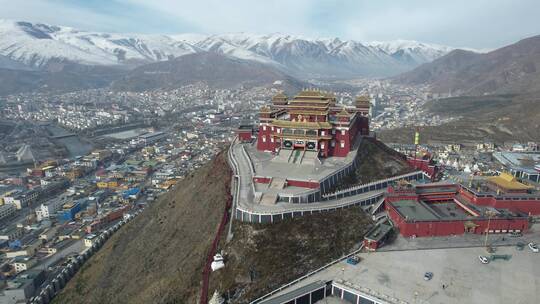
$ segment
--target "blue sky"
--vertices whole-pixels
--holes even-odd
[[[457,0],[448,1],[406,0],[347,0],[194,0],[190,1],[170,0],[23,0],[14,5],[14,0],[0,0],[0,18],[64,25],[89,30],[115,32],[161,33],[200,33],[213,34],[234,32],[265,33],[281,32],[312,37],[337,37],[364,41],[406,39],[443,44],[459,47],[486,48],[496,48],[529,36],[540,34],[540,0]]]

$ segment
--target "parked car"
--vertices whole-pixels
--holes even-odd
[[[348,260],[346,261],[348,264],[355,265],[359,263],[360,262],[360,258],[356,256],[352,256],[346,259]]]
[[[532,242],[531,241],[528,245],[528,246],[531,250],[532,251],[536,253],[538,253],[540,250],[537,244],[536,244]]]
[[[482,264],[487,264],[489,263],[489,259],[486,257],[481,255],[479,256],[478,257]]]
[[[508,235],[511,237],[521,237],[522,235],[522,233],[520,232],[510,232]]]
[[[522,251],[524,249],[525,245],[524,243],[520,242],[519,241],[516,245],[516,248],[518,251]]]
[[[424,280],[427,281],[431,280],[433,277],[433,273],[431,272],[426,272],[424,275]]]

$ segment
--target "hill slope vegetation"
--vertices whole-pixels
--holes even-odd
[[[113,83],[112,87],[117,90],[132,91],[140,91],[163,88],[168,89],[199,82],[203,82],[213,88],[232,88],[240,86],[252,87],[256,86],[271,85],[276,81],[281,81],[286,86],[293,86],[296,90],[303,84],[270,65],[235,58],[215,53],[205,52],[182,56],[168,61],[154,63],[145,65],[134,69],[118,80]]]
[[[225,158],[225,153],[221,153],[211,162],[189,176],[177,185],[175,189],[152,205],[139,216],[114,234],[98,253],[89,260],[54,300],[54,304],[75,303],[131,303],[195,303],[200,292],[201,274],[205,259],[216,231],[229,194],[231,172]],[[308,215],[289,219],[273,224],[251,224],[234,222],[233,229],[234,236],[229,243],[225,243],[226,236],[222,235],[219,249],[225,256],[225,268],[211,274],[209,296],[216,290],[230,297],[232,303],[246,303],[351,251],[359,246],[365,233],[373,224],[371,218],[359,207]],[[380,145],[367,142],[360,146],[361,153],[373,155],[365,158],[356,173],[359,183],[400,173],[408,167]]]
[[[476,95],[510,93],[535,92],[540,91],[540,36],[534,36],[484,54],[475,53],[462,50],[455,50],[429,63],[424,64],[410,71],[395,77],[394,81],[404,84],[413,85],[428,85],[436,92],[446,92],[451,91],[453,95]]]
[[[473,144],[477,142],[490,141],[501,143],[508,141],[540,141],[540,98],[536,94],[508,95],[495,95],[472,97],[458,97],[429,102],[426,115],[435,114],[445,117],[454,117],[456,120],[437,126],[420,127],[421,143],[452,143],[456,142]],[[399,129],[379,131],[378,136],[386,142],[413,143],[415,126]]]
[[[221,218],[229,192],[231,172],[226,161],[226,156],[223,152],[211,162],[178,184],[175,189],[150,206],[139,216],[114,234],[101,250],[90,259],[67,285],[53,303],[77,303],[81,304],[108,303],[126,304],[149,303],[195,303],[200,291],[201,274],[205,259]]]

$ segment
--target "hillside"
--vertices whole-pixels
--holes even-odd
[[[195,303],[200,291],[201,272],[206,255],[217,228],[229,193],[230,177],[231,172],[226,162],[224,152],[210,163],[195,172],[178,184],[174,190],[149,207],[138,217],[115,233],[102,249],[87,262],[55,300],[54,304],[75,303],[87,304],[94,303]],[[222,235],[218,250],[224,253],[226,264],[225,268],[211,274],[209,295],[216,290],[231,297],[232,303],[245,303],[348,253],[359,246],[364,234],[373,224],[371,218],[359,207],[352,208],[288,219],[275,224],[248,224],[235,221],[233,225],[234,238],[229,242],[225,242],[226,236]],[[367,141],[360,148],[360,152],[373,157],[365,157],[356,174],[360,175],[358,183],[406,172],[409,167],[379,144]]]
[[[430,102],[426,107],[428,112],[445,117],[453,117],[458,119],[439,126],[421,127],[421,143],[450,143],[454,142],[467,143],[473,143],[487,141],[502,143],[506,141],[540,141],[540,98],[535,94],[514,95],[501,95],[470,97],[460,97],[444,99]],[[379,138],[386,142],[412,143],[414,136],[414,127],[400,129],[377,131]]]
[[[434,92],[447,92],[451,91],[453,95],[476,95],[510,93],[535,92],[540,91],[540,36],[534,36],[484,54],[475,53],[461,50],[455,50],[429,63],[424,64],[411,71],[407,72],[395,77],[393,81],[408,85],[429,85]]]
[[[110,82],[124,74],[125,70],[119,67],[97,66],[91,66],[68,62],[49,62],[44,70],[25,70],[0,68],[0,96],[4,95],[29,92],[63,92],[97,88],[101,88],[109,86]]]
[[[59,296],[54,299],[53,303],[73,303],[84,304],[105,303],[128,304],[147,303],[195,303],[200,291],[201,274],[207,252],[220,222],[229,191],[231,173],[226,161],[226,154],[222,153],[212,161],[179,183],[174,190],[170,192],[147,208],[142,214],[115,233],[99,252],[88,261],[69,283]]]
[[[113,82],[112,87],[117,90],[134,91],[141,91],[162,88],[168,89],[199,82],[203,82],[214,88],[232,88],[242,86],[248,87],[261,86],[270,86],[276,81],[282,81],[284,91],[299,89],[303,83],[289,76],[272,66],[252,61],[243,60],[228,56],[207,52],[179,57],[168,61],[149,64],[134,69],[121,78]]]
[[[269,225],[255,225],[235,222],[233,240],[227,244],[221,244],[221,248],[225,254],[226,264],[224,269],[212,273],[210,280],[210,296],[216,290],[221,293],[231,295],[231,303],[246,303],[271,291],[309,272],[318,268],[358,247],[365,234],[372,224],[371,218],[362,210],[358,206],[353,208],[300,217]]]
[[[355,185],[368,183],[377,180],[387,178],[392,176],[405,174],[411,172],[412,170],[405,160],[399,157],[397,152],[394,151],[390,152],[390,148],[386,147],[382,142],[375,140],[363,140],[358,149],[359,158],[360,160],[356,169],[352,174],[346,177],[343,182],[332,189],[328,190],[328,192],[332,192],[353,186]]]

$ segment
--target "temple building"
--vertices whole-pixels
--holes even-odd
[[[278,152],[282,149],[315,153],[322,158],[335,156],[340,157],[346,157],[351,150],[358,135],[369,135],[369,120],[368,116],[370,104],[368,98],[364,96],[357,97],[354,106],[348,107],[336,104],[336,97],[331,93],[315,90],[303,90],[291,99],[281,93],[272,98],[272,104],[264,106],[260,109],[257,143],[257,149],[261,151]]]

